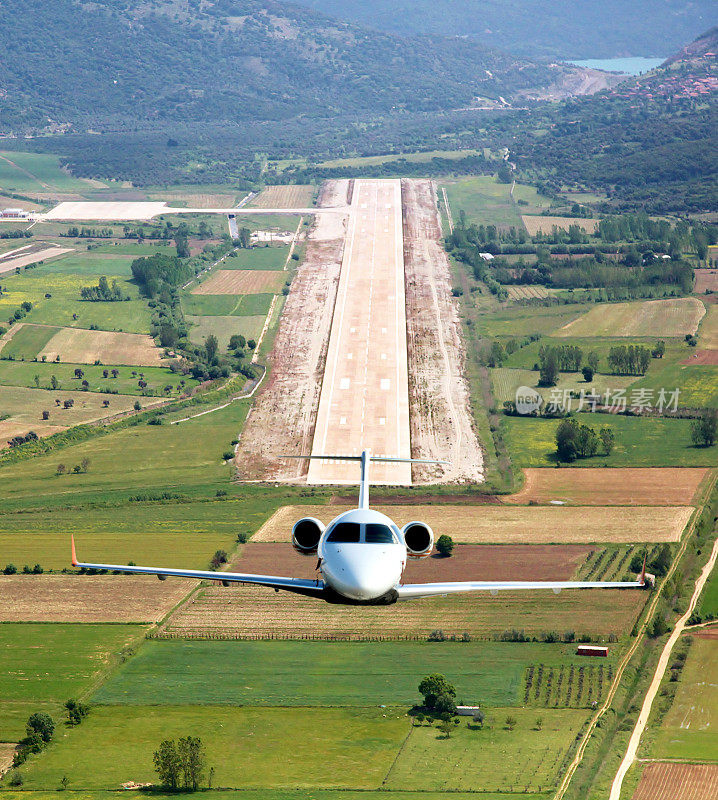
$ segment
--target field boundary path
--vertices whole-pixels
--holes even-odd
[[[653,704],[669,662],[673,648],[684,631],[686,624],[692,615],[704,586],[715,566],[718,555],[718,538],[716,538],[709,558],[696,581],[693,595],[686,611],[677,622],[666,643],[660,657],[652,680],[646,695],[638,718],[628,744],[626,752],[617,772],[612,785],[609,800],[620,800],[623,781],[628,770],[635,761],[638,748],[649,718]]]
[[[450,233],[453,233],[453,220],[446,190],[443,186],[441,192],[442,190],[443,199],[447,217],[447,221],[449,226]]]
[[[685,532],[680,546],[659,589],[654,592],[633,643],[622,659],[616,671],[613,682],[601,707],[596,711],[587,728],[576,751],[574,758],[568,767],[553,800],[562,800],[578,767],[583,759],[589,740],[599,721],[608,711],[612,703],[625,670],[643,639],[649,622],[655,612],[662,595],[663,588],[671,578],[684,554],[699,512],[696,510],[690,524],[690,529]],[[716,474],[706,488],[704,498],[708,496],[716,480]]]

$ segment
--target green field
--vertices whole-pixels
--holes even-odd
[[[274,789],[259,789],[237,790],[229,789],[209,790],[204,788],[202,797],[208,800],[300,800],[295,789]],[[382,790],[373,791],[369,790],[352,791],[343,790],[339,793],[331,788],[327,790],[312,788],[310,795],[305,795],[300,799],[323,800],[387,800],[386,792]],[[56,800],[57,796],[56,790],[49,791],[37,790],[16,790],[4,788],[2,794],[3,800]],[[544,800],[551,796],[547,793],[516,793],[503,791],[499,793],[481,791],[478,800]],[[392,791],[390,800],[446,800],[446,795],[441,792],[416,792]],[[118,792],[102,790],[73,790],[72,795],[73,800],[115,800]],[[129,790],[122,790],[122,797],[128,800],[146,800],[147,793]],[[477,800],[477,796],[475,792],[452,792],[450,800]],[[153,796],[158,797],[176,796],[153,791]]]
[[[119,373],[117,378],[103,378],[103,372],[113,370],[112,366],[82,365],[83,379],[90,383],[89,391],[101,391],[106,390],[123,394],[140,395],[144,393],[164,394],[164,387],[171,384],[173,395],[181,389],[185,391],[195,387],[200,383],[189,375],[174,373],[169,369],[162,367],[135,367],[121,366],[115,367]],[[79,390],[81,381],[73,376],[76,365],[62,362],[56,363],[0,360],[0,385],[36,387],[35,375],[39,378],[39,388],[50,388],[52,375],[56,377],[60,390]],[[139,388],[138,383],[140,372],[147,385],[146,389]],[[180,386],[180,381],[184,381],[184,386]],[[5,352],[0,353],[4,359]]]
[[[224,260],[221,265],[221,269],[238,270],[256,269],[261,270],[283,270],[289,251],[289,245],[274,245],[270,246],[260,245],[247,249],[240,249],[233,251],[234,254]],[[243,221],[238,218],[238,225],[243,228]],[[296,220],[291,229],[296,229]]]
[[[510,184],[500,184],[494,176],[475,176],[442,183],[446,190],[454,221],[458,222],[460,211],[465,211],[467,222],[487,225],[524,227],[520,215],[522,207],[517,207],[510,197]]]
[[[185,314],[195,316],[255,316],[262,315],[266,317],[274,295],[267,293],[248,295],[208,295],[192,294],[184,295],[182,299],[182,306]]]
[[[413,163],[425,163],[434,158],[439,158],[455,160],[477,155],[478,151],[474,149],[466,150],[439,150],[371,156],[362,156],[336,159],[320,162],[317,167],[324,169],[371,166],[402,160]]]
[[[710,616],[714,618],[718,618],[718,571],[714,571],[706,584],[700,599],[699,612],[704,618]]]
[[[587,717],[587,712],[576,710],[492,708],[487,710],[483,729],[471,729],[464,723],[459,725],[448,740],[436,728],[425,725],[413,728],[386,781],[386,788],[444,791],[467,790],[480,787],[488,791],[505,789],[512,791],[540,792],[555,786],[563,763]],[[516,728],[507,730],[505,720],[509,714],[516,719]],[[541,730],[536,730],[539,717],[542,721]]]
[[[482,313],[477,320],[477,332],[492,337],[514,336],[519,337],[535,333],[544,334],[549,334],[568,322],[581,316],[586,310],[588,306],[578,304],[541,307],[516,306],[491,313]]]
[[[130,266],[133,258],[125,254],[114,252],[97,254],[97,250],[87,251],[81,242],[76,244],[78,250],[66,254],[61,257],[44,263],[39,268],[42,272],[55,274],[82,275],[85,279],[86,285],[97,282],[95,278],[101,275],[127,278],[131,276]],[[64,240],[57,240],[59,244],[64,245]],[[37,274],[34,269],[30,274]]]
[[[202,344],[209,335],[215,335],[218,340],[220,349],[225,351],[228,347],[230,337],[235,334],[242,335],[248,340],[253,339],[258,340],[265,322],[266,314],[254,316],[195,316],[187,315],[186,321],[192,324],[189,333],[190,340],[197,344]]]
[[[503,367],[490,370],[493,391],[496,399],[499,404],[506,400],[514,400],[517,389],[522,386],[534,388],[540,393],[546,402],[550,402],[552,396],[557,398],[556,391],[560,392],[562,397],[565,391],[574,391],[579,397],[581,392],[588,394],[595,392],[604,397],[607,390],[627,389],[637,378],[630,376],[609,376],[596,374],[590,383],[586,383],[581,373],[560,373],[559,378],[555,387],[538,387],[539,373],[528,369],[512,369]],[[574,407],[578,402],[577,398],[574,402]]]
[[[134,258],[151,255],[157,253],[172,254],[174,250],[174,243],[172,239],[164,241],[140,242],[130,240],[126,241],[97,243],[97,240],[93,240],[91,254],[99,254],[126,255]]]
[[[718,661],[718,641],[696,637],[691,646],[685,666],[681,673],[677,692],[671,708],[663,719],[651,751],[652,757],[700,761],[718,761],[718,694],[715,689],[715,666]]]
[[[104,704],[161,704],[178,705],[188,703],[266,706],[342,706],[413,705],[419,698],[416,686],[426,673],[444,672],[457,689],[459,700],[506,706],[523,703],[525,672],[530,664],[547,664],[558,668],[576,663],[575,646],[563,645],[482,642],[478,643],[391,643],[272,641],[189,641],[159,640],[148,642],[141,652],[96,693],[92,701]]]
[[[140,626],[119,625],[0,623],[0,741],[16,741],[23,736],[27,717],[36,710],[50,709],[55,719],[59,723],[57,707],[70,698],[86,693],[120,650],[143,636],[144,628]]]
[[[6,191],[11,191],[21,193],[46,193],[49,188],[56,191],[69,192],[87,192],[91,187],[89,182],[76,178],[61,169],[58,156],[43,154],[6,151],[1,151],[0,156],[0,188]],[[12,161],[15,167],[7,161]]]
[[[60,327],[24,325],[12,335],[12,339],[5,344],[0,351],[0,356],[4,359],[12,358],[26,360],[32,360],[43,349],[54,335],[59,332]]]
[[[615,446],[610,456],[600,454],[594,457],[573,462],[573,466],[646,467],[675,466],[718,466],[718,448],[697,448],[692,445],[690,434],[690,420],[601,414],[580,414],[580,421],[597,429],[607,425],[615,431]],[[522,417],[502,417],[501,423],[512,459],[517,467],[538,467],[555,466],[555,430],[560,420]]]
[[[201,738],[209,754],[208,762],[215,768],[213,783],[214,787],[268,788],[377,788],[390,768],[410,725],[404,709],[329,709],[325,708],[269,709],[204,707],[199,714],[196,706],[128,707],[95,707],[83,723],[52,744],[40,756],[32,757],[22,769],[25,788],[55,788],[64,774],[68,775],[70,789],[116,789],[125,781],[147,782],[156,779],[151,756],[162,740],[191,734]]]

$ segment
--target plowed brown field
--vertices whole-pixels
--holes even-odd
[[[707,291],[714,292],[718,291],[718,269],[695,269],[695,279],[694,292],[702,294]]]
[[[19,575],[3,577],[0,583],[0,622],[24,622],[147,623],[159,621],[196,586],[195,580],[171,579],[160,581],[155,576],[112,576],[48,575],[35,576]]]
[[[678,541],[694,509],[690,506],[647,507],[635,506],[617,508],[594,506],[505,506],[491,505],[473,506],[438,505],[376,506],[377,510],[389,515],[399,527],[413,520],[422,520],[432,527],[436,537],[444,533],[450,535],[457,543],[474,544],[484,543],[517,544],[621,543]],[[253,536],[253,542],[290,542],[292,524],[303,516],[314,516],[326,524],[351,506],[283,506]]]
[[[525,484],[521,491],[503,499],[507,503],[527,504],[532,501],[543,504],[553,501],[561,501],[576,505],[646,505],[669,506],[693,504],[701,483],[707,475],[708,468],[602,468],[570,469],[540,468],[524,470]]]
[[[282,288],[287,278],[286,272],[279,270],[219,270],[192,290],[192,294],[208,295],[227,294],[245,294],[278,293]]]
[[[718,764],[649,763],[645,768],[638,786],[633,796],[633,800],[714,800],[718,795]]]

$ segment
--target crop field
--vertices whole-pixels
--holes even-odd
[[[530,469],[524,469],[524,486],[520,491],[508,497],[503,498],[504,502],[524,504],[531,502],[543,504],[558,500],[573,505],[623,506],[628,505],[651,506],[667,506],[698,503],[699,490],[708,473],[706,468],[638,468]]]
[[[593,380],[587,384],[581,373],[560,373],[555,387],[538,387],[539,372],[531,370],[501,367],[490,370],[492,386],[494,395],[499,404],[507,400],[515,400],[517,389],[524,387],[534,388],[540,393],[545,402],[550,402],[552,396],[556,398],[555,389],[562,393],[558,397],[564,397],[563,392],[575,392],[579,397],[582,391],[585,395],[596,394],[605,397],[607,391],[625,390],[638,379],[634,376],[623,376],[595,374]],[[577,397],[574,401],[574,408],[578,401]]]
[[[201,739],[211,757],[215,787],[274,788],[300,789],[309,787],[370,789],[378,786],[388,771],[408,731],[410,723],[405,709],[345,709],[333,708],[293,709],[205,707],[199,715],[196,706],[95,706],[86,720],[68,735],[50,746],[40,757],[31,759],[23,768],[24,789],[56,788],[63,774],[69,775],[69,789],[117,789],[127,781],[150,782],[155,778],[152,755],[161,739],[183,737],[189,731]],[[316,736],[321,730],[321,747]]]
[[[411,788],[416,791],[429,790],[449,792],[480,786],[490,791],[506,789],[539,792],[555,787],[562,767],[587,716],[585,711],[571,710],[541,709],[540,714],[534,709],[493,708],[488,710],[483,728],[459,725],[448,740],[432,726],[425,725],[413,727],[386,781],[386,789]],[[508,715],[516,719],[515,727],[510,731],[505,722]],[[536,725],[539,716],[542,725]]]
[[[88,380],[90,392],[98,392],[102,390],[124,394],[140,395],[144,393],[160,395],[164,394],[165,387],[171,386],[174,394],[194,388],[199,382],[190,376],[174,373],[168,367],[143,367],[96,365],[90,364],[81,366],[83,374],[82,379],[78,379],[74,373],[78,365],[61,362],[41,362],[0,360],[0,384],[11,386],[25,386],[33,388],[51,389],[51,379],[54,374],[58,384],[58,390],[72,390],[79,389],[82,380]],[[139,387],[140,373],[147,385],[144,389]],[[117,369],[117,377],[112,377],[112,369]],[[108,377],[104,377],[104,372],[108,372]]]
[[[254,316],[225,316],[215,315],[195,316],[187,315],[186,320],[192,324],[189,334],[190,340],[197,344],[203,344],[206,338],[212,334],[218,339],[220,350],[227,350],[231,336],[236,334],[244,336],[247,340],[252,339],[258,340],[266,318],[266,314]]]
[[[285,209],[294,208],[306,208],[311,207],[315,189],[312,185],[287,184],[267,186],[255,197],[251,200],[248,207]]]
[[[74,533],[79,556],[94,562],[125,564],[131,560],[141,564],[206,569],[213,553],[218,549],[232,550],[238,528],[256,523],[267,512],[255,507],[246,510],[240,503],[228,502],[144,503],[138,502],[111,509],[94,508],[92,513],[79,515],[75,510],[68,509],[0,515],[0,550],[4,564],[10,562],[18,565],[39,563],[46,569],[61,569],[70,566],[69,532]],[[46,486],[58,494],[66,492],[70,499],[81,475],[61,475],[45,481]],[[143,484],[135,480],[131,485],[136,489]],[[54,456],[55,463],[66,456]]]
[[[4,576],[0,584],[0,622],[135,623],[156,623],[165,617],[194,587],[195,581],[179,579],[160,581],[154,576],[58,575],[45,574]]]
[[[538,233],[550,234],[554,227],[561,229],[566,230],[572,225],[576,225],[582,230],[590,234],[594,233],[597,228],[599,220],[595,219],[554,216],[534,216],[522,215],[521,218],[526,229],[530,236],[534,236]]]
[[[30,361],[37,356],[55,334],[60,331],[60,327],[32,325],[20,323],[8,331],[4,339],[4,344],[0,344],[0,352],[3,358],[11,358]]]
[[[507,286],[508,296],[510,300],[525,299],[539,299],[547,297],[556,292],[554,290],[550,290],[543,286]]]
[[[690,506],[660,507],[637,506],[617,508],[597,506],[541,506],[537,507],[502,505],[455,506],[437,504],[409,506],[375,506],[380,511],[388,515],[400,526],[419,518],[432,528],[437,538],[443,533],[451,535],[455,542],[465,544],[527,544],[616,543],[678,541],[694,509]],[[326,523],[350,507],[331,505],[327,506],[284,506],[277,511],[252,538],[252,542],[290,542],[292,523],[302,516],[313,516]]]
[[[703,294],[711,292],[718,292],[718,269],[695,269],[695,276],[694,293]]]
[[[718,765],[702,764],[659,763],[646,764],[638,786],[631,800],[711,800],[718,796]]]
[[[458,221],[460,210],[465,212],[468,223],[489,225],[522,227],[522,221],[519,213],[510,196],[511,185],[499,183],[494,176],[475,176],[442,183],[445,187],[454,219]]]
[[[215,272],[191,291],[193,295],[216,295],[227,294],[231,295],[244,294],[258,294],[268,292],[275,294],[281,291],[287,278],[287,272],[274,270],[227,270],[223,269]]]
[[[377,706],[381,704],[411,706],[418,701],[417,684],[425,674],[442,671],[457,689],[457,697],[467,703],[481,702],[490,705],[524,705],[526,677],[532,666],[540,664],[547,669],[567,669],[585,660],[575,655],[575,645],[534,643],[485,642],[358,642],[198,640],[159,640],[149,640],[132,660],[127,662],[92,696],[92,702],[102,704],[172,705],[293,706]],[[613,659],[604,662],[604,673],[613,665]]]
[[[692,445],[689,420],[652,417],[634,417],[619,415],[598,415],[582,414],[578,420],[598,430],[604,426],[612,427],[615,437],[615,444],[610,456],[600,454],[592,458],[578,460],[571,465],[576,468],[606,466],[613,467],[681,467],[718,466],[718,450],[714,448],[699,448]],[[516,467],[555,467],[557,462],[555,436],[558,420],[528,417],[504,417],[501,421],[509,451]]]
[[[34,711],[59,706],[67,699],[91,688],[97,677],[110,663],[111,655],[144,636],[145,628],[138,626],[108,625],[20,624],[0,624],[0,738],[4,741],[16,741],[24,735],[26,718]]]
[[[629,302],[597,305],[580,318],[562,326],[551,335],[558,337],[579,337],[612,336],[616,337],[643,336],[677,337],[695,333],[705,312],[705,307],[701,301],[693,297],[676,299]]]
[[[600,663],[575,663],[553,666],[542,663],[531,664],[526,670],[523,686],[523,705],[549,708],[590,708],[603,699],[612,682],[614,674],[614,664],[604,663],[602,658]]]
[[[289,245],[271,245],[257,246],[246,249],[238,249],[221,263],[223,270],[283,270],[286,261],[289,253]],[[238,224],[242,225],[242,220],[238,220]],[[292,227],[293,231],[296,227],[296,223]]]
[[[695,637],[678,684],[678,689],[672,705],[663,720],[651,749],[651,757],[718,762],[718,695],[715,684],[715,666],[718,661],[718,640]]]
[[[136,400],[136,396],[103,394],[99,393],[67,390],[50,391],[41,389],[13,386],[0,386],[0,410],[9,417],[0,420],[0,447],[5,446],[6,439],[19,434],[27,434],[31,429],[41,436],[50,434],[80,424],[104,418],[131,410]],[[146,407],[161,401],[157,399],[148,399],[143,402]],[[64,408],[64,400],[72,399],[75,404],[70,408]],[[49,411],[49,417],[47,421],[42,420],[43,411]],[[109,405],[105,408],[104,401],[109,401]]]
[[[157,347],[151,336],[142,334],[91,330],[76,328],[63,328],[52,337],[37,355],[41,358],[45,357],[49,361],[55,361],[58,356],[65,362],[85,364],[93,364],[98,360],[101,364],[147,366],[161,366],[163,362],[163,351]]]
[[[54,245],[40,249],[35,249],[19,252],[14,256],[0,259],[0,274],[7,273],[26,266],[55,258],[72,251],[72,248],[59,247]]]
[[[43,195],[50,191],[73,192],[83,192],[92,186],[91,182],[73,176],[61,169],[59,158],[54,155],[2,151],[0,155],[0,186],[7,191]]]
[[[535,333],[550,334],[559,327],[581,318],[590,307],[584,304],[538,307],[514,306],[496,313],[483,315],[478,319],[477,328],[479,332],[491,337],[504,336],[522,336]],[[592,332],[590,336],[597,335]]]
[[[705,316],[702,321],[698,331],[698,346],[703,349],[714,350],[718,350],[718,305],[710,305]]]
[[[681,364],[692,365],[699,365],[718,366],[718,350],[711,350],[697,349],[687,358],[680,362]]]
[[[424,599],[389,607],[371,606],[334,606],[317,600],[264,589],[231,586],[203,588],[195,596],[172,615],[163,628],[163,633],[171,636],[245,638],[335,638],[343,640],[425,638],[437,628],[449,635],[468,633],[473,637],[490,637],[512,629],[524,630],[529,635],[539,635],[544,632],[572,630],[599,636],[625,635],[631,628],[646,599],[646,593],[632,590],[603,590],[561,593],[557,596],[545,591],[502,592],[496,597],[481,593]]]

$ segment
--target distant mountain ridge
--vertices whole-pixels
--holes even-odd
[[[498,52],[478,43],[429,37],[407,38],[363,29],[304,8],[268,0],[145,0],[140,5],[124,0],[52,0],[4,0],[0,40],[0,132],[87,130],[120,130],[168,123],[279,120],[300,116],[331,117],[346,114],[441,111],[466,106],[477,96],[512,98],[515,93],[549,84],[573,68],[554,68]]]

